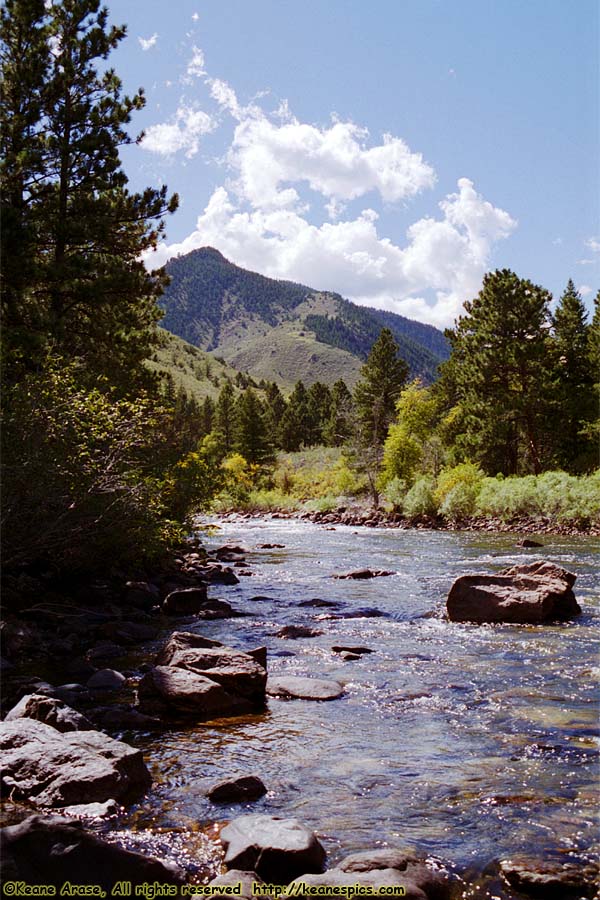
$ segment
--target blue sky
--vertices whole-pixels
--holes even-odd
[[[166,240],[150,263],[162,264],[169,256],[211,243],[236,263],[274,277],[288,278],[442,326],[451,325],[463,303],[478,291],[484,271],[506,266],[559,295],[572,277],[589,306],[600,284],[599,148],[599,3],[595,0],[376,0],[368,5],[362,0],[144,0],[109,0],[112,21],[128,24],[128,35],[110,59],[130,92],[143,84],[148,106],[132,122],[133,131],[145,128],[146,140],[122,154],[133,188],[164,182],[181,196],[180,210],[169,220]]]

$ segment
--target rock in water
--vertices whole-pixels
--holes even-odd
[[[38,694],[30,694],[21,698],[15,707],[9,711],[4,721],[12,721],[24,718],[33,719],[44,723],[63,733],[77,731],[93,730],[94,726],[86,717],[74,710],[62,701],[56,698]]]
[[[325,851],[313,832],[296,819],[282,819],[266,815],[246,815],[235,819],[221,831],[220,838],[226,849],[225,865],[230,868],[254,871],[268,883],[284,884],[304,873],[323,873],[326,856]]]
[[[151,778],[143,760],[142,752],[97,731],[80,731],[61,733],[49,725],[32,719],[24,718],[0,723],[0,748],[3,754],[2,794],[17,800],[25,800],[39,807],[61,807],[79,804],[124,799],[133,794],[142,792],[151,784]]]
[[[135,885],[155,882],[179,885],[184,882],[184,873],[176,866],[141,853],[125,850],[115,844],[109,843],[86,831],[78,823],[56,816],[45,817],[35,814],[20,823],[2,829],[2,871],[4,881],[21,880],[31,884],[47,884],[62,888],[67,881],[73,884],[96,884],[110,894],[117,881],[128,881]]]
[[[300,699],[325,701],[339,698],[343,693],[343,687],[339,682],[328,679],[321,679],[299,676],[278,676],[269,678],[267,684],[267,692],[270,696],[274,696],[286,699]]]
[[[451,621],[482,623],[541,624],[550,621],[562,621],[580,614],[581,610],[571,589],[577,576],[550,562],[538,562],[512,567],[493,575],[468,575],[459,577],[452,586],[447,601],[447,613]]]
[[[229,779],[222,781],[210,788],[207,794],[209,799],[216,803],[243,802],[255,800],[264,795],[268,791],[261,779],[253,775],[247,775],[233,779]]]
[[[378,577],[385,577],[397,574],[397,572],[385,570],[378,570],[362,569],[344,574],[334,576],[334,578],[339,579],[363,580]]]
[[[252,710],[252,703],[244,698],[230,694],[219,684],[212,679],[188,670],[171,666],[157,666],[143,676],[140,682],[138,690],[140,710],[146,714],[157,715],[180,715],[191,716],[198,720],[245,714]]]

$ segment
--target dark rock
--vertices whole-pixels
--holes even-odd
[[[600,873],[598,866],[594,864],[583,865],[567,862],[542,862],[525,859],[500,861],[500,871],[509,885],[527,896],[552,900],[577,900],[595,897]]]
[[[162,606],[163,612],[169,615],[182,615],[197,614],[207,601],[207,591],[206,586],[200,586],[188,588],[179,588],[170,592],[163,601]]]
[[[367,607],[363,607],[352,610],[344,611],[336,613],[324,613],[317,616],[317,620],[340,620],[360,618],[376,618],[389,617],[389,614],[376,608]]]
[[[201,635],[191,632],[183,632],[175,631],[170,636],[167,642],[158,655],[156,661],[157,665],[168,665],[173,658],[175,654],[181,651],[198,648],[203,649],[224,646],[221,642],[206,638]]]
[[[337,699],[344,693],[343,687],[340,683],[333,680],[296,676],[280,676],[276,677],[270,676],[267,682],[267,694],[285,699],[299,699],[324,701]]]
[[[358,655],[370,654],[374,652],[373,650],[367,647],[359,646],[351,646],[335,645],[331,648],[334,653],[344,653],[344,652],[353,654]]]
[[[124,652],[123,647],[109,640],[105,640],[99,642],[87,651],[86,658],[91,662],[98,662],[123,656]],[[94,673],[92,671],[87,677]]]
[[[123,705],[96,708],[90,712],[94,720],[101,728],[111,731],[133,730],[148,731],[155,730],[161,726],[161,719],[143,714],[131,706]]]
[[[12,721],[23,718],[33,719],[44,723],[63,733],[74,731],[92,730],[94,726],[87,718],[71,708],[59,699],[39,694],[31,694],[23,697],[15,707],[9,711],[4,721]]]
[[[282,638],[290,639],[309,638],[322,634],[322,631],[307,626],[299,625],[286,625],[277,632],[276,636]]]
[[[317,598],[306,600],[307,601],[302,601],[297,605],[302,608],[335,608],[341,605],[338,601],[325,600]]]
[[[262,646],[251,650],[247,651],[247,655],[256,661],[262,668],[267,669],[267,659],[268,651],[266,646]]]
[[[266,543],[257,545],[257,549],[281,549],[285,547],[285,544],[273,543]]]
[[[447,601],[447,612],[451,621],[484,623],[541,624],[549,621],[564,620],[580,614],[581,610],[571,589],[577,576],[551,563],[537,562],[504,570],[496,575],[468,575],[459,577],[452,586]]]
[[[430,900],[445,900],[451,896],[452,883],[447,871],[433,862],[426,863],[424,859],[417,857],[413,851],[389,848],[354,853],[344,858],[338,865],[339,870],[359,878],[362,884],[365,873],[375,875],[381,872],[395,872],[401,874],[406,891],[405,900],[412,898],[420,900],[424,897]],[[387,882],[381,881],[382,886]],[[390,880],[391,884],[398,883]]]
[[[261,779],[253,775],[247,775],[232,779],[224,780],[215,785],[208,790],[207,795],[210,800],[216,803],[245,802],[258,799],[266,793],[267,789]]]
[[[231,567],[225,567],[217,564],[206,567],[203,571],[204,576],[208,582],[213,584],[234,585],[239,584],[239,580]]]
[[[340,654],[341,659],[345,661],[355,661],[361,659],[360,655],[345,651]]]
[[[126,585],[122,597],[122,602],[124,606],[130,606],[138,609],[149,610],[160,603],[160,591],[157,585],[145,581],[135,582],[129,581]]]
[[[535,540],[529,539],[524,539],[517,544],[518,547],[527,548],[543,548],[544,544]]]
[[[157,637],[158,629],[156,626],[140,622],[125,621],[110,625],[103,626],[102,630],[107,638],[109,638],[117,644],[126,645],[136,645],[143,642],[153,640]]]
[[[248,551],[244,547],[225,545],[217,549],[214,554],[219,561],[230,562],[234,562],[242,558],[244,558]]]
[[[333,577],[337,579],[345,579],[360,580],[369,579],[377,577],[384,577],[397,574],[396,572],[385,570],[378,570],[363,569],[340,575],[334,575]]]
[[[271,598],[266,596],[260,595],[258,595],[248,598],[249,603],[250,602],[269,602],[273,599]]]
[[[126,677],[121,673],[112,669],[103,669],[98,671],[87,680],[87,689],[94,691],[117,691],[122,690],[126,683]]]
[[[173,666],[157,666],[143,676],[138,687],[139,705],[142,712],[149,714],[184,715],[199,720],[225,716],[240,715],[252,711],[253,705],[248,699],[228,693],[220,684],[210,678],[195,672]]]
[[[244,900],[256,900],[257,892],[254,887],[262,887],[266,884],[255,872],[232,869],[222,875],[220,875],[208,883],[211,886],[218,886],[229,887],[241,885],[240,893],[236,895]],[[231,897],[231,893],[219,892],[215,892],[210,895],[218,898]],[[260,897],[266,900],[271,900],[272,895],[267,893],[265,888],[265,892],[260,891]]]
[[[126,850],[115,844],[107,842],[82,828],[80,824],[57,816],[46,817],[34,815],[20,823],[2,829],[2,871],[5,880],[21,880],[34,885],[47,884],[61,888],[67,882],[74,884],[96,884],[109,893],[118,881],[128,881],[135,885],[156,881],[169,884],[181,884],[184,880],[184,873],[177,867],[144,854]]]
[[[48,725],[31,719],[20,719],[0,723],[0,746],[3,751],[2,794],[17,799],[26,800],[37,806],[60,807],[76,804],[125,798],[148,787],[151,781],[140,751],[97,731],[82,731],[62,733]]]
[[[326,857],[325,851],[313,832],[296,819],[285,819],[264,815],[246,815],[235,819],[221,831],[220,838],[226,849],[225,865],[230,868],[254,871],[268,883],[286,884],[292,879],[304,873],[319,873],[323,871]]]

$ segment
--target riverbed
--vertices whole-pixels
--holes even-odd
[[[245,546],[251,576],[241,576],[239,586],[213,588],[210,594],[230,601],[245,617],[182,626],[241,649],[268,645],[270,673],[331,677],[345,684],[344,697],[330,702],[269,700],[267,712],[139,737],[155,780],[150,794],[121,823],[124,827],[178,829],[229,819],[247,810],[298,818],[318,832],[331,864],[351,851],[382,846],[409,846],[479,872],[494,860],[521,853],[538,859],[589,860],[597,849],[599,752],[598,704],[600,612],[599,539],[543,536],[544,549],[518,549],[516,535],[338,527],[332,530],[299,520],[231,519],[204,538],[208,549],[227,543]],[[575,591],[584,613],[571,623],[541,626],[477,626],[447,622],[442,616],[446,595],[455,577],[468,572],[488,572],[543,557],[578,574]],[[266,797],[249,805],[215,806],[206,799],[206,789],[224,776],[257,773],[269,788]],[[331,576],[367,566],[397,573],[367,581],[336,580]],[[307,625],[322,633],[293,641],[276,636],[282,625]],[[375,652],[344,662],[332,645],[361,645]],[[298,604],[316,599],[338,602],[339,607],[306,607]],[[366,607],[383,615],[340,619]],[[258,549],[260,544],[284,544],[281,548]]]

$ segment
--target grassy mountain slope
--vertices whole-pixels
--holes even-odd
[[[153,372],[169,373],[173,377],[176,388],[183,387],[188,394],[200,402],[208,396],[215,400],[227,378],[234,381],[238,371],[216,359],[210,354],[192,345],[159,327],[160,343],[152,357],[146,364]]]
[[[414,376],[419,376],[428,382],[434,380],[438,364],[449,355],[444,335],[434,328],[394,314],[356,305],[334,293],[316,291],[304,285],[271,279],[233,265],[213,248],[203,248],[168,262],[167,270],[172,280],[161,301],[166,313],[162,326],[192,344],[223,358],[231,365],[249,372],[254,377],[275,380],[290,387],[299,377],[309,384],[317,380],[332,382],[341,377],[353,383],[382,327],[391,329]]]

